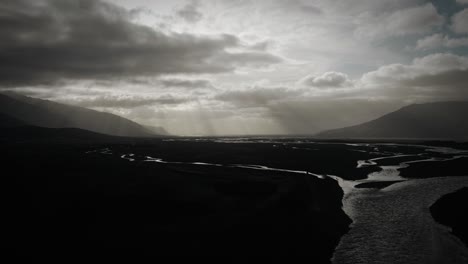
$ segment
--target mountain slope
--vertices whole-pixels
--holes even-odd
[[[344,128],[325,131],[315,135],[321,138],[401,138],[442,139],[468,139],[468,102],[437,102],[435,103],[416,104],[404,107],[396,111],[383,116],[377,119],[358,125]]]
[[[46,100],[37,99],[10,93],[0,94],[0,114],[2,114],[21,121],[29,125],[51,128],[78,128],[104,134],[119,136],[140,137],[148,137],[155,136],[155,134],[136,122],[108,113],[88,109],[80,107],[66,105]]]
[[[6,114],[0,113],[0,128],[3,128],[16,127],[28,125],[26,123],[21,120],[18,119]]]
[[[48,128],[32,126],[20,126],[16,127],[4,127],[0,132],[0,144],[7,144],[11,143],[15,144],[20,142],[23,143],[68,143],[66,144],[75,143],[98,143],[121,142],[128,142],[131,138],[112,136],[97,133],[86,130],[74,128]]]

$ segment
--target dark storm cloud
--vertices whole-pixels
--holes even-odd
[[[232,48],[243,48],[237,37],[225,34],[212,37],[178,33],[164,33],[145,26],[135,24],[131,22],[131,12],[112,4],[97,0],[41,0],[37,1],[21,0],[3,0],[0,4],[0,73],[0,85],[5,87],[44,84],[53,84],[62,79],[107,79],[117,77],[151,76],[165,74],[178,74],[217,73],[233,71],[238,67],[247,66],[264,66],[282,61],[281,59],[265,52],[241,52],[232,53],[226,50]]]

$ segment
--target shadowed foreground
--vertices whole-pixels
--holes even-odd
[[[7,220],[9,246],[21,258],[74,260],[98,255],[117,259],[124,256],[135,258],[150,259],[159,255],[211,255],[237,256],[232,260],[241,259],[243,255],[291,256],[307,255],[308,263],[328,263],[341,236],[347,231],[350,220],[341,209],[342,191],[335,181],[305,175],[234,168],[131,162],[112,154],[107,155],[87,153],[91,146],[67,144],[6,144],[0,157],[5,171],[2,192],[9,201],[4,214]]]

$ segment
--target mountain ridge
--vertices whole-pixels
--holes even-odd
[[[468,139],[468,109],[468,102],[464,101],[449,101],[445,102],[436,102],[412,104],[391,112],[373,120],[352,126],[324,131],[314,135],[319,138],[341,139],[348,138],[374,138],[437,139]]]
[[[93,132],[115,136],[134,137],[149,137],[160,136],[140,124],[122,117],[113,114],[80,107],[63,104],[52,101],[33,98],[9,92],[10,93],[0,93],[0,114],[20,121],[27,125],[49,128],[75,128],[87,130]]]

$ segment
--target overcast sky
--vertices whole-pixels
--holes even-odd
[[[172,134],[185,135],[270,134],[305,134],[367,121],[411,103],[468,99],[468,0],[291,0],[171,0],[165,1],[135,0],[1,0],[0,8],[0,89],[16,91],[27,95],[114,113],[147,125],[162,126]]]

